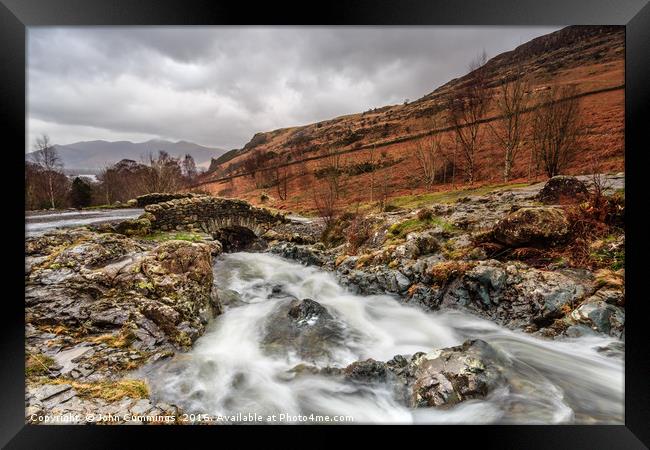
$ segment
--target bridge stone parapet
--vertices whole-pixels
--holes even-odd
[[[151,222],[153,230],[172,231],[170,230],[199,231],[212,234],[224,228],[241,227],[249,229],[259,237],[274,226],[287,221],[284,215],[262,208],[256,207],[245,201],[241,200],[220,198],[211,196],[197,196],[152,204],[145,207],[145,215]]]
[[[201,196],[205,196],[207,194],[185,193],[152,193],[139,196],[136,199],[136,203],[138,207],[145,207],[149,205],[168,201],[177,199],[186,198],[193,198]]]

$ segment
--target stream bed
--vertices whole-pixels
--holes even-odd
[[[273,414],[281,423],[300,423],[313,414],[336,421],[359,423],[502,423],[533,424],[570,423],[588,424],[595,423],[620,424],[624,422],[624,379],[623,346],[616,339],[598,335],[550,340],[511,330],[464,312],[453,310],[430,312],[401,303],[397,297],[386,295],[361,296],[353,294],[337,282],[333,274],[314,267],[307,267],[271,254],[242,252],[221,255],[214,264],[215,284],[226,311],[212,321],[204,335],[196,341],[192,350],[144,370],[155,400],[179,405],[187,413],[224,417],[227,422],[246,422],[252,413],[264,421]],[[314,374],[298,375],[292,369],[302,363],[324,367],[344,367],[353,362],[370,358],[386,362],[396,355],[409,355],[462,344],[465,340],[479,338],[492,345],[509,363],[503,367],[506,382],[491,391],[485,399],[468,400],[448,408],[409,408],[397,399],[389,385],[350,383],[340,378]],[[274,312],[291,300],[310,298],[324,306],[340,326],[341,339],[327,349],[326,358],[319,353],[307,358],[291,350],[269,352],[264,338],[274,326]]]

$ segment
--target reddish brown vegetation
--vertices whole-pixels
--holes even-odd
[[[503,97],[503,86],[510,86],[514,91],[518,71],[526,74],[524,87],[527,108],[548,101],[552,93],[574,89],[580,97],[576,103],[581,126],[575,145],[564,147],[576,154],[559,169],[566,174],[591,173],[590,159],[582,156],[585,152],[599,160],[598,171],[623,171],[624,151],[624,30],[620,27],[570,27],[534,40],[488,61],[479,73],[484,83],[475,84],[478,74],[472,73],[452,81],[420,99],[409,103],[379,108],[310,125],[257,134],[241,153],[221,164],[213,174],[208,174],[204,181],[235,175],[228,180],[207,182],[205,189],[218,194],[229,182],[234,196],[257,202],[265,188],[257,186],[253,178],[245,173],[288,161],[291,174],[286,181],[286,199],[277,199],[273,207],[314,210],[312,191],[325,182],[313,175],[334,152],[338,155],[340,167],[344,169],[367,162],[369,149],[376,149],[396,164],[377,166],[373,171],[341,175],[339,180],[347,186],[336,195],[343,204],[380,199],[379,190],[387,196],[410,195],[430,190],[449,189],[471,179],[478,184],[502,183],[506,171],[503,139],[491,138],[485,133],[491,125],[496,129],[507,130],[509,120],[499,102]],[[449,100],[471,90],[473,85],[489,86],[490,106],[484,111],[483,118],[506,117],[478,126],[476,132],[479,142],[469,160],[457,146],[458,132],[450,115]],[[531,128],[526,126],[527,132],[511,141],[520,141],[507,171],[509,181],[544,180],[543,166],[536,164]],[[439,139],[442,163],[435,163],[436,172],[427,171],[430,184],[422,180],[422,158],[418,158],[417,147],[426,148],[432,135]],[[517,116],[523,123],[532,121],[535,112],[526,112]]]

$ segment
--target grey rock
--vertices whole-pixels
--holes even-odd
[[[44,401],[70,390],[72,386],[68,384],[45,384],[38,387],[33,390],[32,393],[36,399],[40,401]]]
[[[329,312],[325,307],[310,299],[303,300],[281,301],[279,306],[269,317],[262,341],[262,346],[267,353],[276,354],[285,354],[290,351],[296,352],[302,359],[313,362],[330,360],[330,352],[343,343],[343,327]]]
[[[577,322],[587,325],[592,329],[596,331],[618,337],[622,336],[624,330],[625,316],[624,311],[620,308],[591,297],[588,299],[571,313],[571,318]]]
[[[153,405],[151,403],[149,399],[140,399],[132,406],[131,406],[130,410],[133,415],[144,415],[152,409],[153,409]]]
[[[492,238],[496,241],[507,246],[512,247],[535,245],[554,245],[562,242],[569,233],[569,223],[563,210],[551,207],[525,207],[511,213],[496,223],[492,231]]]
[[[544,203],[548,204],[552,203],[556,203],[564,199],[578,200],[587,196],[588,194],[588,190],[585,184],[575,177],[570,176],[558,175],[549,179],[541,190],[538,195],[538,199]]]
[[[404,292],[410,287],[411,283],[410,279],[398,271],[395,276],[397,284],[397,286],[400,292]]]

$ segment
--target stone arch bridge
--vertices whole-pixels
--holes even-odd
[[[169,231],[173,230],[184,231],[202,231],[213,235],[223,229],[236,228],[244,228],[252,231],[258,238],[275,225],[288,221],[282,214],[274,213],[268,209],[255,207],[243,200],[228,199],[209,196],[194,196],[194,197],[175,199],[146,206],[144,216],[149,219],[153,230]]]

